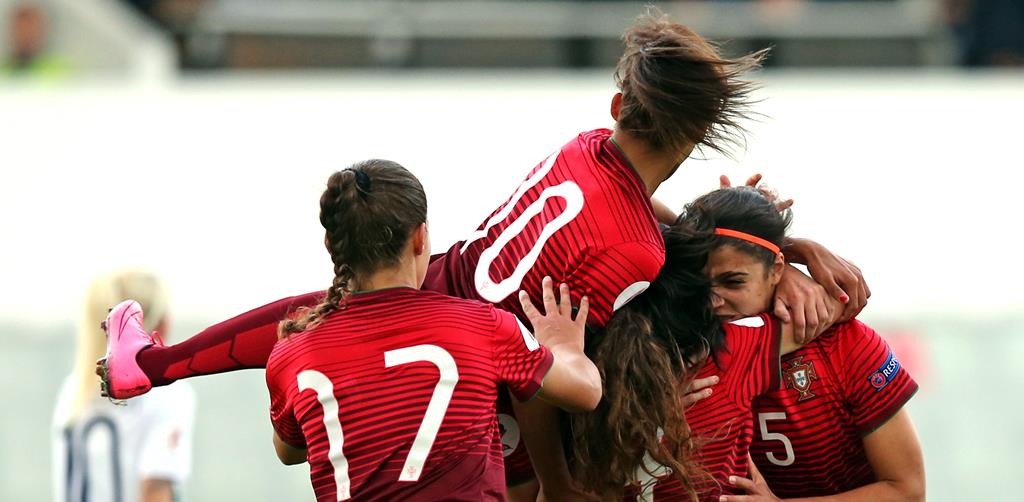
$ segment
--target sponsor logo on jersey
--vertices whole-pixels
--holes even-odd
[[[890,350],[887,358],[877,370],[873,374],[868,377],[868,381],[876,391],[880,391],[892,381],[900,370],[900,364],[894,353]]]
[[[788,363],[784,363],[784,376],[786,388],[798,390],[799,395],[797,401],[800,402],[810,399],[816,396],[812,391],[812,382],[817,381],[818,377],[812,361],[804,362],[803,355],[792,358]]]

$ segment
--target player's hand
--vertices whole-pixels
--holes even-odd
[[[806,254],[807,268],[812,277],[828,291],[832,298],[836,298],[843,306],[841,313],[837,318],[837,322],[849,320],[858,314],[866,305],[867,301],[871,294],[861,271],[857,266],[845,259],[831,252],[823,246],[812,241],[806,241],[813,251]]]
[[[687,387],[686,394],[683,399],[683,407],[686,408],[703,399],[711,396],[712,392],[711,387],[719,382],[719,376],[714,375],[706,378],[692,380]]]
[[[753,187],[757,187],[762,179],[762,174],[756,173],[748,178],[744,186]],[[727,175],[720,175],[719,182],[720,180],[720,188],[730,188],[733,186],[730,179]]]
[[[792,266],[786,266],[781,279],[776,289],[774,314],[784,323],[792,323],[795,343],[806,344],[832,325],[840,309],[839,302],[829,296],[821,285]]]
[[[745,491],[747,495],[729,495],[720,497],[720,502],[781,502],[781,499],[774,495],[770,489],[754,463],[748,455],[748,462],[751,479],[735,476],[729,476],[729,482],[735,487]]]
[[[534,335],[542,345],[549,346],[568,342],[582,352],[583,348],[583,337],[586,320],[589,310],[588,300],[586,296],[581,299],[578,312],[574,321],[572,316],[571,293],[568,285],[564,283],[560,284],[558,298],[556,298],[551,277],[545,276],[542,283],[544,312],[540,312],[533,304],[526,292],[521,290],[518,296],[524,312],[534,329]]]
[[[758,173],[753,175],[747,179],[745,186],[757,188],[769,201],[773,203],[778,211],[781,212],[791,207],[794,203],[794,199],[781,199],[778,191],[766,185],[760,184],[762,180],[762,175]],[[720,175],[720,188],[728,188],[732,187],[731,180],[725,175]]]

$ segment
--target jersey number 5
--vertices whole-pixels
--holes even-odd
[[[767,421],[772,420],[786,420],[786,414],[782,412],[774,412],[770,413],[759,413],[758,418],[762,440],[769,441],[773,440],[782,442],[784,447],[786,456],[781,460],[777,458],[774,452],[767,452],[766,455],[769,462],[778,466],[789,466],[793,464],[795,460],[795,454],[791,443],[788,437],[781,433],[769,433],[767,427]]]
[[[415,482],[420,476],[446,412],[459,376],[454,358],[442,348],[432,345],[420,345],[384,352],[385,368],[416,362],[430,362],[438,368],[440,376],[401,472],[398,481]],[[299,391],[314,390],[324,413],[324,424],[327,434],[329,446],[328,456],[334,470],[338,501],[351,499],[348,463],[343,451],[344,437],[339,417],[339,409],[332,382],[323,374],[315,370],[304,370],[297,377]]]

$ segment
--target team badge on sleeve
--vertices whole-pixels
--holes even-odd
[[[869,382],[876,391],[880,391],[892,381],[898,373],[901,367],[900,363],[891,350],[890,350],[887,358],[877,370],[872,375],[867,378]]]
[[[803,362],[803,355],[792,358],[785,370],[785,377],[786,388],[798,390],[799,394],[797,401],[801,402],[815,397],[811,390],[812,382],[819,379],[814,368],[813,361]]]

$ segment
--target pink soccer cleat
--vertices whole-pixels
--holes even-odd
[[[149,379],[138,365],[136,358],[138,353],[146,347],[163,344],[146,333],[143,324],[143,312],[141,306],[133,300],[127,300],[112,308],[102,326],[107,335],[107,350],[105,359],[98,361],[98,374],[102,377],[104,394],[115,399],[128,399],[148,392],[152,386]]]

